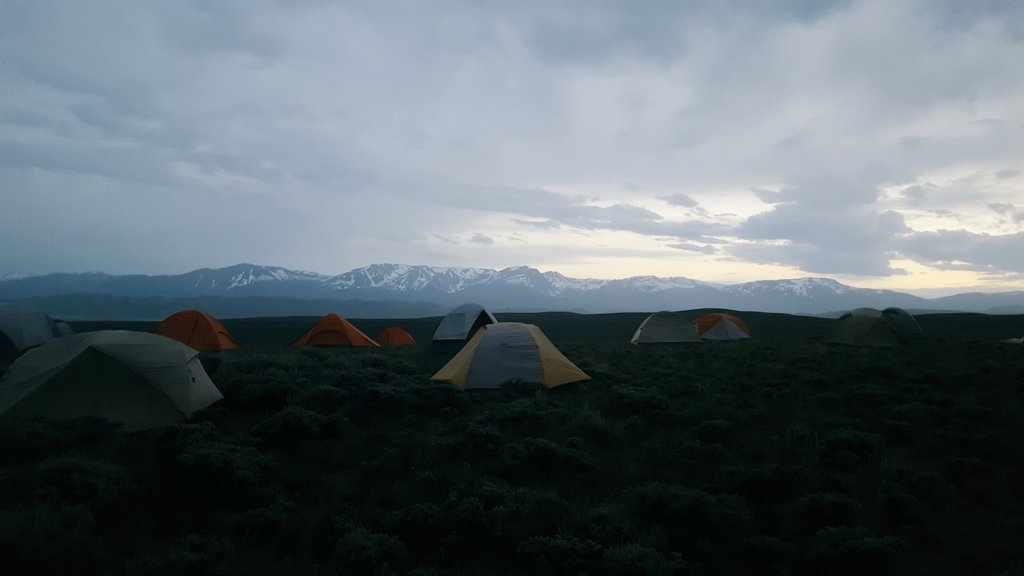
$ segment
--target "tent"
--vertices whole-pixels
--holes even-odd
[[[319,322],[302,336],[290,345],[294,348],[310,345],[344,347],[379,347],[378,343],[373,340],[339,315],[332,313],[321,318]]]
[[[496,318],[479,304],[468,303],[455,308],[444,317],[435,332],[432,339],[432,350],[436,353],[448,353],[453,354],[459,351],[474,335],[484,325],[496,323]]]
[[[501,322],[482,326],[464,348],[432,377],[432,381],[448,383],[460,389],[475,388],[499,388],[502,383],[517,379],[530,382],[538,382],[549,388],[572,382],[591,379],[564,356],[535,325],[515,322]]]
[[[0,354],[13,356],[26,350],[44,343],[50,340],[71,334],[73,330],[64,322],[56,322],[42,310],[9,304],[0,304]]]
[[[639,344],[700,342],[700,337],[695,326],[682,315],[665,311],[661,311],[647,317],[638,327],[631,338],[631,343]]]
[[[210,352],[237,349],[238,346],[230,334],[219,321],[207,314],[194,310],[186,310],[174,314],[165,319],[153,332],[183,343],[201,352]]]
[[[889,320],[893,324],[905,335],[910,336],[922,335],[922,330],[914,317],[904,309],[896,307],[890,307],[883,310],[882,312]]]
[[[160,335],[129,331],[96,331],[56,339],[29,351],[13,363],[0,384],[0,418],[39,416],[51,418],[104,417],[130,430],[146,429],[181,420],[221,399],[222,395],[207,375],[194,349]]]
[[[375,341],[382,346],[415,346],[417,341],[405,330],[399,327],[389,327],[380,332]]]
[[[710,313],[697,318],[693,323],[702,339],[707,340],[734,340],[751,338],[750,330],[743,320],[734,315],[726,313]]]
[[[887,316],[878,310],[867,308],[858,308],[845,313],[832,324],[829,334],[825,337],[824,342],[856,346],[887,347],[896,347],[906,344],[906,338]]]

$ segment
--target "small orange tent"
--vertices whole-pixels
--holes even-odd
[[[694,320],[694,324],[702,339],[709,340],[731,340],[751,338],[750,330],[743,320],[731,314],[723,313],[709,313]]]
[[[238,346],[230,334],[218,320],[207,314],[196,310],[186,310],[174,314],[168,317],[155,329],[153,333],[173,339],[201,352],[210,352],[237,349]]]
[[[346,320],[335,313],[331,313],[325,316],[312,328],[290,346],[294,348],[310,345],[345,347],[351,346],[360,347],[380,347],[377,343]]]
[[[412,346],[416,345],[415,339],[405,330],[399,327],[389,327],[380,332],[376,340],[381,346]]]

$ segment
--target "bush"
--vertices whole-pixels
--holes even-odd
[[[542,536],[529,537],[517,547],[517,554],[521,562],[530,573],[559,575],[566,574],[591,574],[597,572],[604,551],[601,546],[590,540],[580,539],[567,534],[560,534],[554,537]]]
[[[708,443],[718,443],[727,441],[731,436],[735,428],[732,422],[725,420],[708,420],[700,423],[694,431],[694,435],[703,442]]]
[[[854,522],[862,507],[858,502],[841,494],[823,493],[802,496],[793,503],[791,511],[799,531],[804,534],[813,533],[824,527],[849,525]]]
[[[340,533],[334,541],[331,556],[332,565],[338,570],[344,573],[375,575],[385,575],[394,574],[394,564],[401,561],[405,553],[404,547],[400,540],[392,535],[373,532],[362,526],[354,524],[347,519],[339,519],[336,523],[336,528]]]
[[[869,574],[879,576],[904,573],[905,569],[900,560],[905,557],[911,562],[910,546],[902,539],[891,537],[879,537],[866,528],[858,527],[829,527],[819,531],[805,543],[806,551],[802,562],[807,573],[858,576]]]
[[[600,573],[625,576],[655,576],[679,574],[686,566],[682,559],[675,556],[667,557],[656,549],[633,543],[611,546],[604,551]]]
[[[253,435],[263,440],[266,445],[278,448],[284,448],[295,445],[300,442],[316,438],[332,419],[297,406],[288,406],[283,410],[257,424],[252,431]]]

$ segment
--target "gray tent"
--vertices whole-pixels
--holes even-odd
[[[647,317],[638,327],[631,338],[631,343],[638,344],[700,342],[701,338],[695,326],[688,320],[680,314],[665,311],[661,311]]]
[[[455,308],[444,317],[434,333],[432,340],[432,350],[436,353],[444,353],[453,354],[458,352],[473,336],[483,325],[497,323],[496,318],[479,304],[468,303]]]
[[[883,310],[882,312],[889,320],[896,327],[905,335],[910,336],[914,336],[922,334],[922,330],[914,317],[904,309],[896,307],[890,307]]]
[[[878,310],[867,308],[858,308],[844,314],[834,322],[824,341],[830,343],[858,346],[881,347],[896,347],[906,344],[906,338],[887,316]]]
[[[18,353],[41,344],[58,337],[65,336],[63,332],[72,333],[70,326],[62,322],[55,322],[51,317],[41,310],[9,304],[0,304],[0,351],[7,348],[7,353]]]
[[[0,418],[7,419],[20,416],[41,416],[50,418],[103,417],[120,424],[127,430],[151,428],[180,420],[222,398],[221,394],[203,369],[196,350],[166,337],[147,333],[126,331],[101,331],[79,334],[53,340],[27,352],[13,363],[0,383]]]

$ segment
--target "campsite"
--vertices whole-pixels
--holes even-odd
[[[1020,573],[1024,532],[1024,346],[1002,342],[1024,333],[1024,317],[928,313],[915,317],[923,333],[894,348],[826,344],[834,319],[726,310],[743,320],[751,339],[631,345],[630,338],[650,314],[496,314],[500,322],[533,325],[588,378],[550,388],[517,379],[492,389],[466,390],[430,379],[453,358],[429,347],[441,318],[344,320],[365,336],[400,326],[417,345],[386,347],[291,346],[322,320],[311,317],[219,319],[239,349],[198,353],[203,368],[224,397],[178,422],[132,431],[98,418],[0,420],[0,544],[7,573],[164,574],[1011,574]],[[102,330],[154,331],[159,322],[69,322],[79,336]],[[686,310],[679,315],[692,320],[713,310]]]

